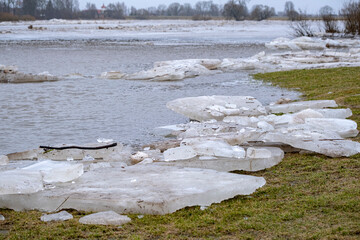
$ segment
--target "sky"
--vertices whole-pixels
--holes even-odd
[[[169,5],[174,2],[182,3],[190,3],[193,7],[198,0],[151,0],[153,1],[145,0],[79,0],[80,5],[80,9],[84,9],[87,2],[95,3],[99,9],[104,3],[106,5],[110,3],[119,2],[124,2],[128,8],[129,7],[133,6],[137,8],[146,8],[154,6],[156,7],[161,4]],[[300,9],[305,11],[310,14],[314,14],[318,13],[319,9],[324,6],[328,5],[338,12],[347,0],[292,0],[295,6],[296,10]],[[283,11],[286,0],[250,0],[248,4],[249,10],[253,5],[260,4],[267,5],[276,9],[276,11]],[[213,0],[213,3],[218,4],[224,4],[229,0]]]

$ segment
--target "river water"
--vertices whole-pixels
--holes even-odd
[[[138,30],[126,30],[123,35],[119,35],[118,31],[102,33],[93,28],[93,35],[85,35],[92,24],[83,24],[75,30],[63,23],[42,22],[40,23],[48,29],[43,32],[30,32],[25,28],[28,23],[18,24],[0,25],[0,31],[12,31],[7,34],[0,34],[0,64],[18,66],[20,71],[31,73],[49,72],[60,77],[61,81],[53,82],[18,84],[0,84],[0,155],[35,148],[41,145],[52,145],[60,143],[68,143],[79,144],[93,142],[100,137],[113,139],[124,144],[139,145],[163,139],[155,134],[154,128],[165,125],[183,123],[188,119],[167,109],[165,105],[168,101],[183,97],[210,95],[241,95],[254,96],[265,105],[282,97],[297,98],[299,93],[274,87],[252,79],[247,71],[198,77],[172,82],[163,82],[112,80],[103,79],[98,76],[103,72],[115,70],[130,73],[150,68],[155,61],[198,58],[231,58],[248,57],[263,51],[269,51],[264,47],[265,42],[277,37],[287,35],[284,31],[285,26],[282,22],[273,28],[280,32],[261,35],[262,27],[257,25],[241,31],[235,37],[227,32],[234,28],[233,23],[220,29],[208,23],[197,30],[196,25],[184,30],[185,23],[181,21],[178,25],[164,21],[159,23],[168,24],[165,28],[159,28],[143,32],[141,28],[152,26],[147,22],[128,22],[128,26],[140,26]],[[171,28],[177,31],[165,32]],[[60,31],[64,32],[63,38]]]

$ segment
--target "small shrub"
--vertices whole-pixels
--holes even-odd
[[[193,17],[192,15],[192,20],[197,21],[205,21],[213,19],[210,17],[212,16],[202,15],[194,15]]]
[[[311,21],[307,18],[306,13],[304,13],[300,11],[295,22],[291,22],[290,26],[293,31],[293,35],[296,37],[300,37],[302,36],[313,37],[314,35],[314,33],[311,27]]]
[[[37,19],[33,16],[29,15],[24,15],[20,17],[20,20],[25,21],[34,21]]]
[[[12,15],[14,14],[4,12],[0,12],[0,22],[5,21],[19,21],[19,17],[17,16]]]

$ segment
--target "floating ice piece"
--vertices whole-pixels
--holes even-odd
[[[171,213],[186,206],[209,205],[220,202],[238,195],[248,195],[265,184],[264,178],[251,176],[234,174],[205,169],[199,169],[159,166],[151,165],[136,165],[124,168],[115,168],[101,169],[85,173],[77,180],[76,184],[64,183],[53,189],[49,189],[35,194],[19,194],[15,197],[8,195],[0,195],[0,208],[8,208],[16,210],[35,209],[42,211],[52,211],[72,208],[81,211],[106,211],[111,210],[121,213],[148,214],[164,214]],[[137,182],[130,182],[135,178]]]
[[[0,221],[5,221],[5,217],[4,216],[0,214]]]
[[[183,60],[178,60],[166,61],[156,62],[154,63],[154,67],[170,66],[179,65],[201,65],[210,70],[214,70],[218,68],[222,61],[219,59],[187,59]]]
[[[186,146],[182,146],[178,147],[169,149],[164,152],[164,160],[167,161],[172,161],[186,159],[190,159],[196,156],[197,156],[197,154],[192,147]]]
[[[97,140],[98,143],[112,143],[115,141],[113,139],[99,138]]]
[[[59,80],[58,77],[52,75],[47,72],[45,72],[37,74],[28,74],[20,72],[18,72],[18,69],[14,66],[8,66],[0,65],[0,83],[21,83],[34,82],[55,81]]]
[[[126,74],[119,72],[115,71],[111,71],[109,72],[104,72],[101,74],[101,78],[108,79],[122,79]]]
[[[53,214],[46,214],[42,215],[40,219],[44,222],[59,221],[64,221],[68,220],[73,219],[73,216],[69,213],[66,211],[61,211],[61,212]]]
[[[75,164],[67,162],[58,162],[47,160],[37,163],[36,163],[27,167],[23,168],[23,170],[31,172],[39,172],[41,173],[43,177],[43,181],[47,183],[61,182],[65,182],[72,181],[77,178],[81,176],[84,172],[83,168],[83,164],[77,163],[79,164]]]
[[[192,119],[200,121],[204,121],[212,119],[221,120],[225,117],[229,115],[233,115],[235,108],[237,112],[236,115],[245,116],[256,116],[266,114],[266,111],[262,104],[254,98],[249,96],[201,96],[199,97],[194,97],[182,98],[171,101],[167,103],[167,107],[172,110],[176,112],[184,115]],[[222,107],[217,107],[214,109],[214,105]],[[230,112],[227,110],[231,110]]]
[[[320,113],[326,118],[336,118],[345,119],[353,115],[351,109],[347,108],[348,109],[316,109],[315,111],[319,112]]]
[[[0,165],[7,165],[9,162],[9,158],[5,155],[0,155]]]
[[[155,67],[149,70],[143,71],[125,76],[125,79],[130,80],[140,80],[163,81],[172,81],[181,80],[185,78],[189,78],[198,76],[203,75],[212,74],[212,71],[208,69],[202,65],[198,64],[178,64],[176,65],[164,65]]]
[[[305,120],[305,124],[321,129],[335,132],[339,134],[340,136],[344,138],[349,137],[355,137],[358,135],[359,131],[357,130],[357,126],[356,122],[347,119],[327,118],[321,118],[323,119],[315,118],[306,118]]]
[[[104,212],[101,212],[88,215],[83,217],[79,219],[79,223],[85,224],[102,225],[118,225],[118,226],[122,225],[131,221],[131,220],[128,216],[121,215],[113,211],[108,211]]]
[[[31,172],[23,170],[11,170],[9,171],[4,171],[0,173],[0,195],[7,194],[25,194],[34,193],[40,191],[44,189],[41,172]]]
[[[278,104],[266,106],[266,110],[267,109],[269,113],[285,113],[296,112],[310,108],[315,109],[319,109],[332,107],[336,107],[338,106],[334,100],[314,100],[310,101],[304,101],[294,102],[286,104]]]

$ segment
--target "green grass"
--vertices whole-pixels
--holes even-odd
[[[132,222],[121,227],[82,225],[78,223],[78,219],[86,213],[71,210],[74,220],[58,223],[42,223],[39,219],[42,213],[36,211],[22,212],[0,209],[0,213],[6,217],[6,221],[0,223],[0,238],[11,239],[188,239],[360,239],[360,154],[349,158],[331,158],[314,154],[303,155],[297,154],[286,154],[285,159],[278,165],[270,169],[250,174],[265,177],[267,184],[251,196],[239,196],[219,204],[215,204],[202,212],[197,206],[180,210],[175,213],[162,216],[145,216],[141,219],[134,215],[130,215]],[[304,95],[304,99],[335,99],[342,107],[351,107],[355,115],[351,118],[359,123],[360,115],[360,68],[340,68],[327,70],[305,70],[259,74],[255,75],[255,79],[261,79],[282,87],[299,89]]]

